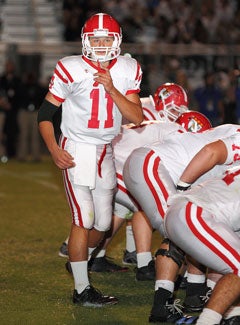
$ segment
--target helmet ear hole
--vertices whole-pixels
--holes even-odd
[[[211,122],[209,120],[205,115],[199,112],[195,111],[187,111],[189,112],[182,113],[176,121],[176,122],[186,129],[186,131],[196,133],[204,131],[209,129],[212,128]]]
[[[175,121],[179,117],[181,113],[188,111],[188,100],[187,95],[184,89],[180,86],[174,83],[166,83],[157,88],[155,92],[153,97],[155,105],[155,109],[159,112],[160,117],[164,117],[166,120],[171,121]]]
[[[90,60],[97,61],[101,61],[103,62],[111,60],[119,56],[121,51],[120,47],[122,40],[122,32],[120,26],[116,20],[111,16],[107,14],[103,13],[98,13],[89,18],[84,25],[82,29],[81,35],[82,39],[82,54]],[[90,45],[89,37],[113,37],[113,42],[111,46],[94,47]]]

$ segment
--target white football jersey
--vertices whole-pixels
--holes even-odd
[[[231,167],[226,167],[222,175],[208,180],[208,179],[196,186],[192,187],[190,191],[183,192],[181,195],[208,211],[219,220],[220,220],[232,227],[234,231],[240,231],[240,159],[240,133],[238,133],[226,138],[221,139],[225,144],[227,148],[228,154],[225,164],[234,165]],[[170,203],[177,198],[177,194],[170,202]]]
[[[153,150],[158,154],[164,165],[167,169],[174,183],[177,184],[178,180],[186,166],[199,150],[205,145],[211,142],[215,141],[219,139],[223,140],[235,134],[240,134],[240,125],[226,124],[208,130],[201,133],[192,133],[188,132],[169,135],[168,139],[161,143],[149,146]],[[226,169],[226,166],[216,166],[210,171],[206,174],[200,177],[197,181],[197,183],[203,180],[219,173],[221,170]]]
[[[119,133],[122,120],[122,115],[110,96],[105,90],[103,86],[94,81],[93,76],[99,69],[92,62],[81,55],[66,57],[60,60],[57,64],[49,86],[49,90],[56,99],[62,103],[62,115],[61,130],[64,136],[74,141],[95,144],[102,144],[109,143]],[[124,95],[140,92],[140,86],[142,75],[141,67],[135,59],[122,56],[120,56],[116,59],[112,60],[109,66],[110,73],[115,87]]]
[[[145,97],[141,98],[142,107],[144,116],[144,120],[163,120],[158,113],[155,108],[153,100],[150,95],[149,97]]]
[[[131,153],[134,149],[148,145],[152,144],[155,142],[161,142],[165,139],[171,134],[175,134],[178,132],[182,133],[187,131],[183,127],[176,123],[171,122],[151,121],[144,121],[141,126],[135,127],[131,124],[122,126],[121,133],[112,141],[114,152],[115,162],[117,174],[122,174],[123,166],[127,158]]]
[[[141,101],[144,118],[144,121],[155,120],[163,120],[158,113],[155,108],[153,100],[151,97],[151,96],[147,97],[144,97],[140,98],[140,102]],[[123,117],[122,123],[123,125],[129,123],[129,121],[124,118]]]

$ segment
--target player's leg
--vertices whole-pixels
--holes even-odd
[[[234,303],[240,299],[240,277],[235,274],[226,274],[218,281],[208,302],[206,306],[200,316],[197,322],[198,325],[203,325],[207,324],[211,325],[220,324],[223,315]],[[239,324],[235,321],[240,321],[240,317],[233,319],[231,316],[231,323],[224,320],[221,324]]]
[[[170,322],[174,323],[183,317],[183,313],[179,304],[175,301],[173,296],[175,284],[176,279],[180,269],[184,261],[185,255],[182,250],[166,238],[165,238],[162,243],[159,250],[156,253],[156,274],[155,289],[153,305],[151,311],[149,318],[149,322]]]
[[[137,264],[136,249],[135,241],[133,231],[132,220],[127,220],[126,223],[126,248],[123,253],[123,256],[122,263],[126,265],[135,265]]]
[[[98,246],[93,252],[88,265],[89,271],[94,272],[123,272],[128,271],[128,267],[123,267],[115,263],[109,259],[106,255],[106,251],[112,241],[112,240],[116,234],[123,224],[125,224],[125,219],[121,218],[116,215],[113,215],[112,221],[111,228],[110,230],[106,232],[103,239]]]
[[[152,256],[152,234],[153,230],[151,224],[142,211],[139,211],[134,213],[132,220],[133,232],[135,241],[137,256],[137,260],[136,279],[139,281],[151,280],[155,280],[155,262]]]
[[[200,264],[196,260],[189,256],[188,255],[186,259],[187,263],[187,274],[186,291],[186,295],[183,304],[184,310],[190,312],[197,312],[201,311],[208,300],[211,294],[212,290],[207,284],[206,279],[206,272],[207,270],[205,266]]]
[[[99,168],[96,179],[96,185],[94,189],[84,186],[77,185],[73,183],[68,170],[63,171],[65,187],[68,200],[72,213],[72,226],[69,238],[68,246],[70,263],[73,275],[75,289],[73,295],[73,302],[85,306],[96,306],[100,307],[104,305],[116,304],[117,300],[115,297],[105,296],[91,285],[88,276],[88,255],[89,249],[93,250],[98,245],[104,234],[110,228],[112,215],[112,203],[114,191],[115,179],[115,171],[112,159],[112,152],[110,147],[108,146],[104,157]],[[97,151],[98,161],[103,151],[103,147],[98,147]],[[89,234],[91,228],[91,236],[89,243]]]

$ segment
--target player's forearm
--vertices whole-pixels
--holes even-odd
[[[42,137],[50,153],[51,153],[58,148],[58,145],[55,138],[53,125],[51,122],[47,121],[44,121],[39,123],[39,130]]]
[[[227,155],[227,150],[225,144],[221,141],[217,141],[207,145],[200,150],[191,161],[185,169],[183,173],[180,178],[180,181],[191,184],[197,180],[201,176],[207,172],[215,166],[215,165],[222,164],[226,161]]]
[[[136,100],[136,102],[131,101],[123,95],[115,88],[109,92],[109,93],[120,111],[124,117],[125,118],[130,122],[134,123],[135,125],[139,125],[143,120],[143,113],[141,104],[140,100]]]

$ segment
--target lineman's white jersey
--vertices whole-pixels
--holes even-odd
[[[237,166],[231,167],[225,171],[222,176],[207,180],[194,187],[190,190],[182,193],[181,196],[185,197],[190,201],[208,211],[215,217],[213,218],[222,221],[228,225],[235,231],[240,231],[240,161],[240,132],[228,138],[222,139],[228,150],[228,156],[225,164],[235,164],[237,161]],[[177,195],[168,201],[171,205],[174,199],[180,197]]]
[[[126,188],[126,186],[123,180],[123,167],[128,157],[134,149],[142,146],[147,144],[151,144],[157,141],[160,142],[167,138],[171,133],[186,132],[186,131],[183,127],[176,123],[171,122],[151,121],[144,121],[141,126],[135,127],[131,124],[122,126],[122,132],[112,141],[115,161],[116,172],[117,180],[117,192],[115,198],[115,214],[122,218],[129,217],[129,211],[135,211],[141,209],[138,203],[132,196]],[[118,208],[120,204],[121,208]]]
[[[151,95],[148,97],[144,97],[140,98],[141,103],[144,117],[144,121],[155,120],[163,120],[160,116],[158,112],[155,108],[154,102]],[[123,124],[127,124],[130,122],[123,118],[122,123]]]
[[[165,234],[177,244],[181,249],[204,265],[215,270],[220,274],[233,273],[240,276],[240,174],[240,167],[239,163],[240,153],[240,134],[236,134],[231,137],[223,140],[227,146],[228,152],[227,163],[233,163],[238,162],[238,165],[232,167],[227,170],[220,176],[207,180],[185,192],[177,194],[169,200],[170,206],[168,209],[164,222],[164,226]]]
[[[135,127],[131,124],[122,126],[121,132],[112,142],[114,153],[115,163],[117,175],[118,183],[122,178],[123,166],[127,158],[131,153],[134,149],[148,145],[150,145],[156,142],[162,142],[168,138],[172,133],[173,137],[177,133],[183,133],[187,132],[182,126],[176,123],[171,122],[155,121],[144,121],[139,127]]]
[[[141,100],[144,117],[144,120],[162,120],[162,119],[159,114],[158,111],[156,111],[154,103],[151,95],[148,97],[144,97],[139,100]]]
[[[49,90],[56,99],[62,103],[62,116],[61,129],[63,136],[74,141],[95,144],[103,144],[110,143],[113,138],[119,133],[122,120],[122,115],[109,94],[107,94],[103,86],[94,81],[93,75],[99,70],[92,62],[81,55],[66,57],[60,60],[57,64],[49,86]],[[124,95],[140,92],[140,86],[142,75],[141,67],[135,59],[123,56],[119,56],[118,58],[113,60],[108,67],[115,87]]]
[[[126,187],[138,202],[146,214],[154,228],[160,231],[164,235],[163,222],[167,208],[170,203],[170,198],[176,194],[176,185],[182,173],[189,162],[203,146],[213,141],[224,138],[228,136],[239,134],[240,130],[239,125],[222,125],[213,129],[200,133],[181,133],[169,134],[165,141],[139,148],[133,151],[124,164],[123,177]],[[227,165],[213,167],[213,169],[198,179],[198,183],[204,178],[210,178],[214,175],[221,175],[223,169],[228,169]]]
[[[168,139],[162,143],[151,146],[150,147],[156,154],[160,156],[161,160],[168,171],[174,183],[177,184],[178,180],[184,169],[189,162],[198,151],[205,145],[209,143],[217,140],[226,138],[235,134],[239,134],[240,130],[240,126],[232,124],[225,124],[208,130],[201,133],[192,133],[188,132],[176,135],[169,135]],[[216,166],[210,171],[198,179],[197,183],[201,182],[204,179],[208,178],[212,175],[220,174],[218,172],[226,168],[226,166]]]

